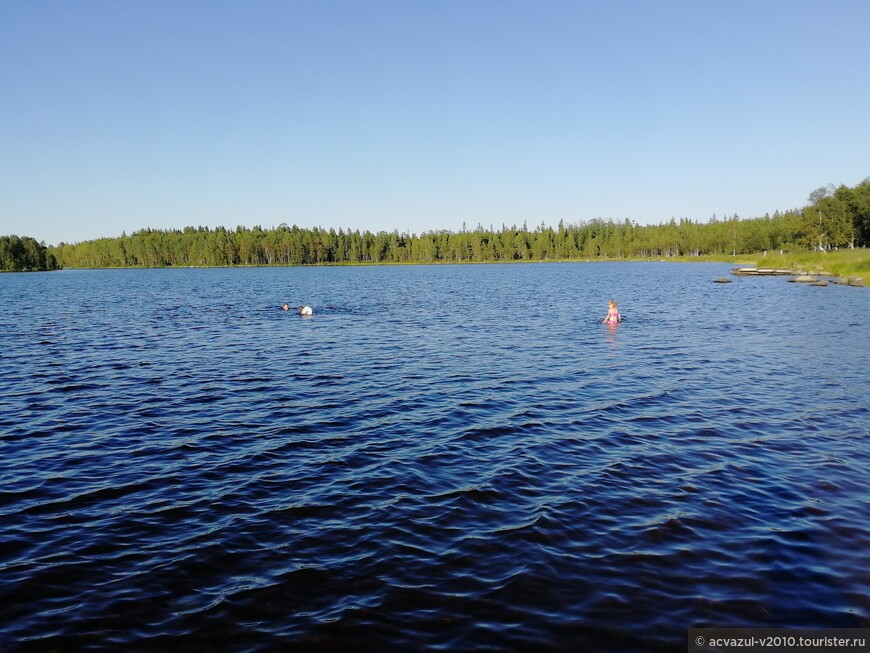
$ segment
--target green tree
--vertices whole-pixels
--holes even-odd
[[[33,238],[28,236],[20,237],[16,235],[0,236],[0,270],[7,271],[44,271],[55,270],[59,268],[59,264],[54,253],[48,250],[45,244],[38,242]]]

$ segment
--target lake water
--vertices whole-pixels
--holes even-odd
[[[870,627],[870,392],[870,291],[839,286],[808,287],[773,278],[735,278],[732,284],[713,284],[730,266],[717,264],[596,263],[452,266],[74,271],[0,275],[0,645],[3,651],[155,650],[250,651],[685,651],[689,626]],[[626,319],[615,328],[601,324],[612,296]],[[284,301],[316,307],[311,319],[279,310]]]

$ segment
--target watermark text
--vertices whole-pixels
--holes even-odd
[[[778,653],[870,653],[870,628],[832,628],[810,629],[760,628],[689,628],[688,633],[688,653],[759,653],[763,652]]]

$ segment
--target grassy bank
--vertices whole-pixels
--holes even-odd
[[[768,252],[767,256],[756,259],[755,264],[759,267],[764,267],[792,269],[814,273],[825,271],[841,277],[860,277],[870,281],[870,250],[862,248],[843,249],[826,252],[800,251],[781,254]]]

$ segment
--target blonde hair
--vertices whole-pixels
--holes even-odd
[[[611,299],[610,301],[609,299],[608,306],[611,307],[617,307],[617,303],[615,300]]]

